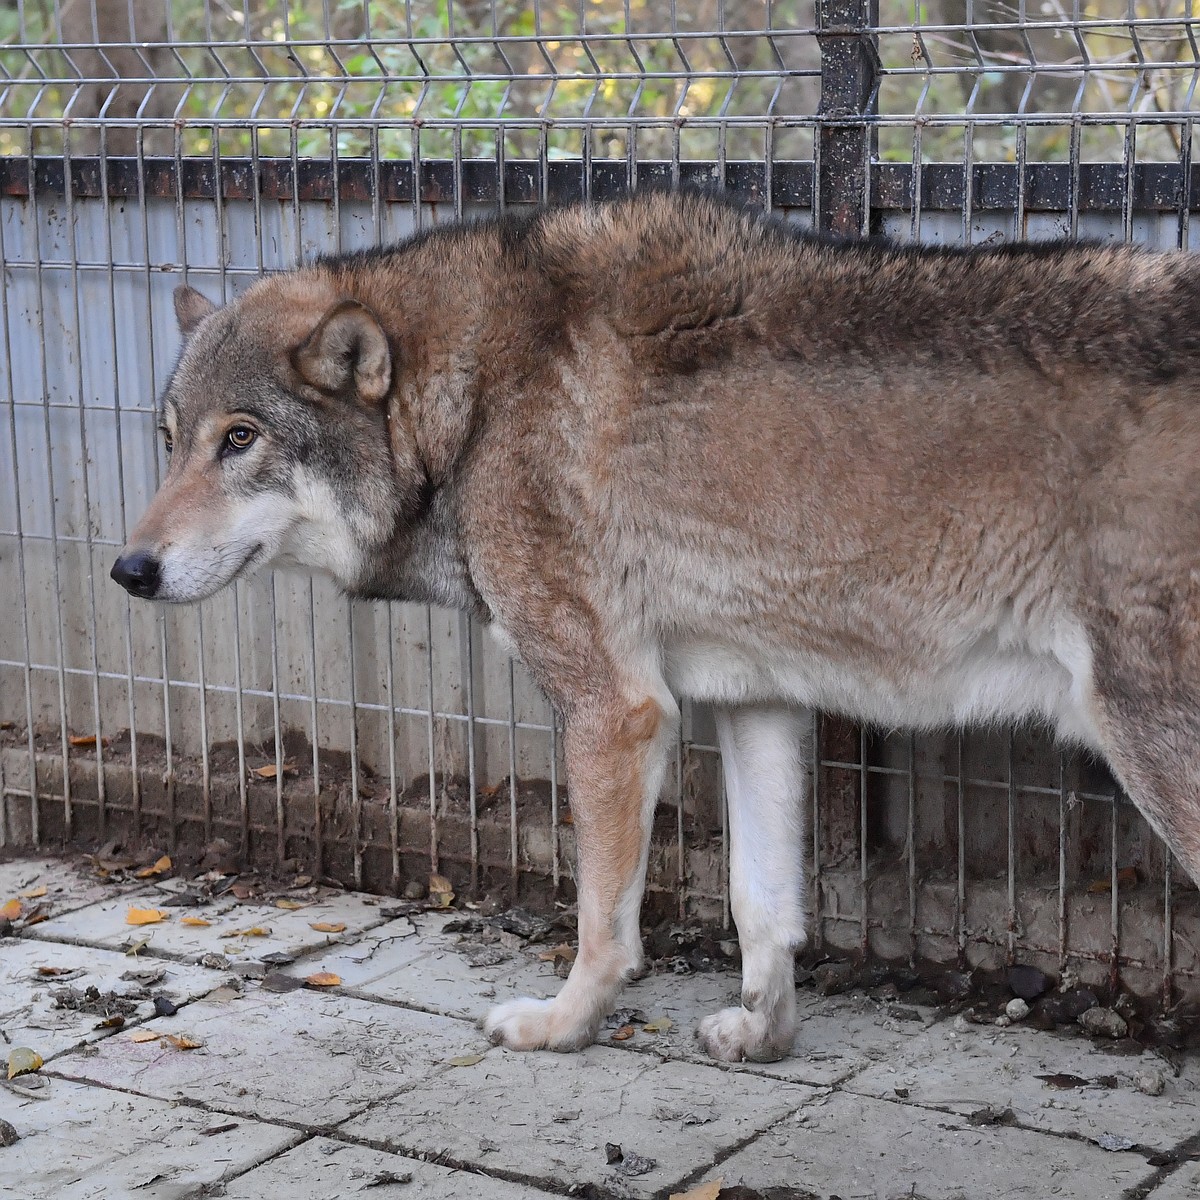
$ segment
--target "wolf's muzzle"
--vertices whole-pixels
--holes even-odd
[[[149,599],[154,597],[159,588],[161,572],[158,560],[149,553],[138,551],[118,558],[111,571],[111,578],[136,597]]]

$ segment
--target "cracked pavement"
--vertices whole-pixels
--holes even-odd
[[[1063,1197],[1171,1200],[1200,1195],[1200,1055],[1126,1054],[1084,1036],[972,1025],[937,1011],[851,993],[825,998],[803,988],[794,1057],[779,1063],[724,1067],[705,1059],[691,1037],[699,1018],[737,997],[735,974],[653,975],[628,987],[620,1020],[582,1055],[516,1054],[488,1045],[475,1023],[491,1004],[517,994],[552,995],[562,984],[545,949],[506,935],[486,954],[465,952],[451,912],[396,913],[394,901],[349,893],[307,897],[292,909],[257,901],[170,908],[173,880],[98,887],[69,863],[31,859],[0,864],[0,901],[45,886],[49,917],[0,940],[0,1040],[37,1051],[45,1065],[0,1087],[1,1195],[30,1200],[178,1200],[211,1196],[328,1200],[353,1195],[511,1200],[554,1195],[654,1198],[689,1192],[748,1200],[973,1200],[977,1197]],[[132,999],[120,1028],[101,1025],[89,987]],[[130,927],[128,911],[162,906],[168,917],[150,926]],[[304,982],[320,972],[340,981],[324,988]]]

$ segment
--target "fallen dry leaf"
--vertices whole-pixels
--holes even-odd
[[[68,737],[69,745],[73,747],[94,747],[97,742],[96,735],[79,735]],[[106,748],[112,743],[109,737],[103,737],[101,740],[101,745]]]
[[[129,1039],[138,1043],[154,1041],[158,1039],[159,1034],[149,1029],[137,1029],[132,1032]]]
[[[136,877],[140,879],[148,878],[163,874],[172,868],[172,861],[169,856],[163,855],[152,865],[142,869],[136,872]]]
[[[1118,869],[1117,876],[1118,889],[1124,889],[1136,886],[1138,882],[1138,874],[1136,868],[1132,867]],[[1092,894],[1106,893],[1111,891],[1112,883],[1111,878],[1096,879],[1088,885],[1087,891]]]
[[[483,1060],[484,1054],[473,1054],[453,1058],[449,1060],[449,1065],[456,1067],[466,1067],[474,1065]]]
[[[17,921],[21,916],[23,907],[19,899],[13,899],[0,906],[0,920]]]
[[[325,933],[340,933],[345,931],[347,925],[343,922],[316,922],[309,925],[315,931]]]
[[[611,1036],[611,1041],[623,1041],[633,1037],[636,1031],[633,1025],[627,1024],[615,1030]]]
[[[47,905],[38,905],[35,909],[26,915],[24,925],[27,927],[35,925],[49,919],[50,913],[50,907]]]
[[[26,890],[20,893],[20,897],[28,899],[36,899],[47,895],[47,887],[43,885]]]
[[[9,1053],[7,1069],[7,1078],[10,1080],[18,1076],[39,1070],[43,1064],[44,1060],[36,1051],[26,1047],[16,1047]]]
[[[430,900],[438,907],[446,908],[450,906],[455,896],[452,885],[447,878],[439,874],[434,874],[429,877],[428,891]]]
[[[162,1040],[172,1045],[181,1050],[188,1050],[200,1048],[205,1044],[201,1040],[195,1039],[185,1034],[178,1035],[166,1034],[162,1034]]]
[[[135,956],[149,945],[151,938],[147,936],[129,944],[125,950],[126,956]]]
[[[671,1194],[668,1200],[717,1200],[724,1183],[723,1178],[707,1183],[701,1184],[685,1192]]]
[[[179,921],[183,925],[193,927],[206,927],[211,926],[212,922],[202,917],[186,916]]]
[[[539,952],[538,957],[540,961],[553,961],[574,962],[577,954],[576,949],[566,942]]]
[[[225,932],[220,935],[221,938],[249,937],[265,937],[270,935],[270,929],[266,927],[257,926],[242,930],[232,930]]]
[[[42,977],[56,977],[72,973],[76,968],[65,967],[39,966],[37,970],[38,975]]]
[[[137,926],[158,923],[167,919],[170,915],[164,910],[130,908],[127,914],[126,924]]]
[[[322,988],[338,986],[342,982],[341,977],[336,974],[328,972],[318,972],[305,978],[304,982],[309,986]]]
[[[296,774],[295,766],[290,762],[285,762],[281,772],[277,764],[271,763],[252,769],[251,773],[257,777],[266,780],[274,779],[281,773],[284,777]]]
[[[669,1017],[661,1016],[643,1025],[643,1031],[650,1033],[667,1033],[673,1028],[674,1023]]]
[[[276,900],[274,905],[278,908],[286,910],[297,910],[308,906],[304,902],[284,897]]]

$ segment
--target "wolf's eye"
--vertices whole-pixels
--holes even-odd
[[[226,440],[230,448],[237,451],[247,450],[255,441],[258,435],[253,429],[243,426],[238,426],[229,430]]]
[[[163,432],[163,436],[165,451],[169,455],[173,452],[173,439],[170,433],[164,430]]]

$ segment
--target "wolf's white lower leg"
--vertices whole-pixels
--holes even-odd
[[[811,714],[779,707],[753,706],[717,712],[717,729],[724,763],[731,841],[731,905],[739,936],[743,964],[742,1005],[715,1013],[701,1022],[697,1033],[708,1054],[725,1061],[771,1061],[789,1053],[796,1029],[794,955],[806,937],[803,836]]]
[[[593,1041],[605,1016],[610,1012],[623,985],[643,964],[639,916],[644,887],[653,814],[677,727],[677,708],[664,688],[642,701],[579,716],[568,723],[565,743],[572,815],[577,844],[579,912],[579,948],[566,985],[553,1000],[516,999],[491,1009],[484,1029],[493,1042],[515,1049],[575,1050]]]

